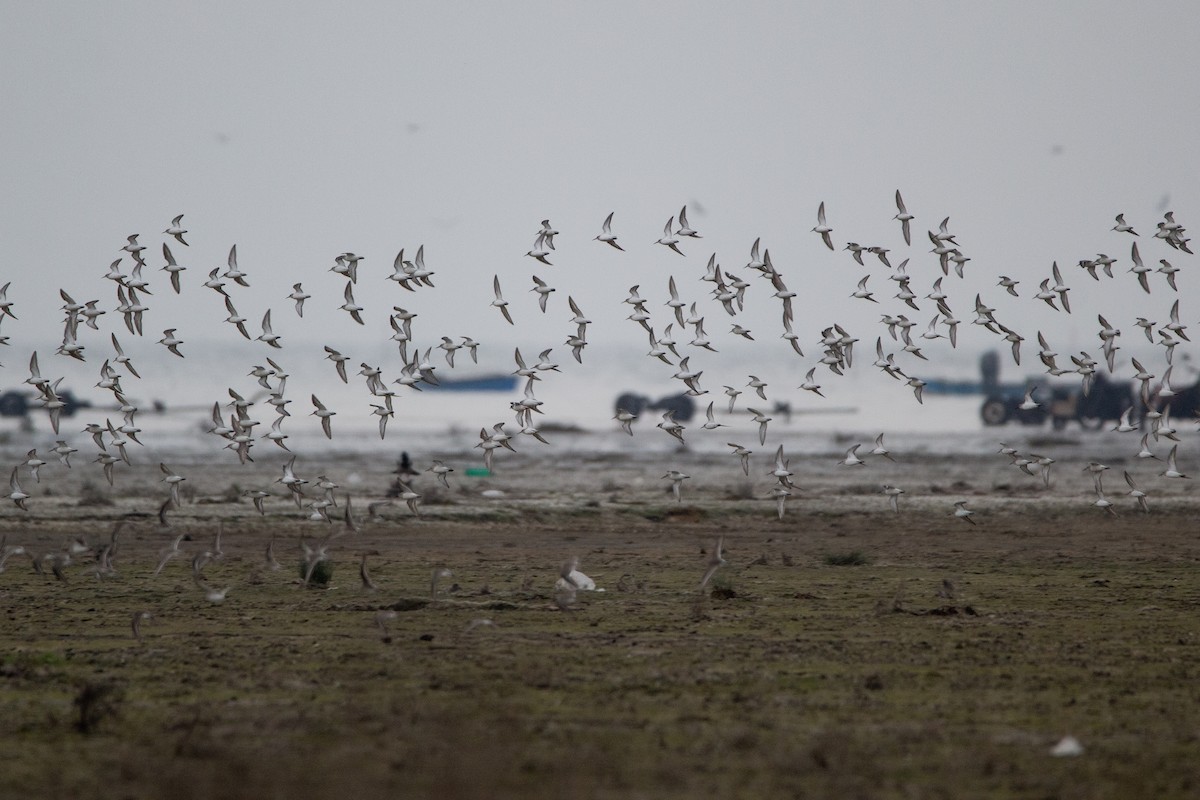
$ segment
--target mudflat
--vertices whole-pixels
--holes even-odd
[[[413,485],[425,496],[419,518],[398,501],[367,514],[367,504],[384,499],[391,466],[338,461],[336,475],[354,475],[326,522],[309,522],[277,484],[277,463],[235,473],[206,462],[170,465],[185,477],[183,502],[162,527],[155,513],[168,492],[155,465],[122,471],[117,486],[56,483],[58,494],[34,494],[29,515],[5,508],[0,526],[7,543],[38,555],[105,544],[121,519],[113,575],[97,576],[92,554],[78,551],[60,572],[35,573],[28,555],[11,554],[0,577],[0,731],[9,751],[0,778],[1,796],[275,798],[331,796],[476,797],[939,797],[1184,798],[1200,792],[1199,506],[1183,481],[1154,483],[1147,515],[1105,478],[1120,517],[1098,510],[1090,476],[1065,468],[1049,490],[988,458],[913,458],[896,514],[870,469],[796,468],[799,488],[778,520],[767,476],[743,476],[734,459],[690,456],[680,503],[670,494],[661,460],[640,463],[606,457],[513,462],[488,479],[452,474],[450,490],[423,474]],[[303,549],[326,538],[332,574],[326,584],[302,585]],[[562,565],[573,556],[602,591],[576,593],[573,601],[554,590]],[[702,592],[697,586],[718,538],[727,561]],[[260,516],[240,490],[261,484],[275,493]],[[1081,755],[1056,758],[1050,750],[1068,734],[1083,744]],[[212,551],[221,528],[221,555],[192,572],[195,555]],[[955,500],[967,500],[977,526],[953,517]],[[153,575],[162,554],[180,535],[179,554]],[[356,533],[342,522],[345,496],[352,496]],[[264,551],[271,539],[279,570],[269,568]],[[212,603],[199,583],[228,593]],[[359,571],[364,560],[375,590],[365,589]]]

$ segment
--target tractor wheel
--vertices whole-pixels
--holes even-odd
[[[993,398],[985,401],[981,409],[981,418],[985,425],[992,426],[999,426],[1005,424],[1009,418],[1009,412],[1005,403],[999,399]]]

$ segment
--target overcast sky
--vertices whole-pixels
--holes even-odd
[[[241,313],[255,322],[269,306],[286,343],[336,341],[352,354],[384,348],[387,312],[397,303],[418,311],[418,339],[472,334],[506,369],[512,342],[558,344],[571,332],[564,296],[571,293],[595,322],[588,338],[599,348],[627,348],[640,359],[647,342],[620,302],[635,282],[665,323],[666,277],[674,274],[686,299],[704,301],[703,264],[715,251],[726,269],[744,272],[751,242],[760,236],[797,297],[797,328],[808,342],[835,320],[872,343],[881,309],[847,297],[865,270],[812,234],[817,204],[825,200],[839,249],[849,240],[891,247],[893,263],[911,254],[914,291],[924,295],[938,270],[924,233],[947,215],[970,262],[967,280],[947,282],[956,314],[966,322],[977,290],[1032,341],[1036,328],[1070,346],[1099,349],[1094,314],[1107,313],[1130,337],[1136,315],[1164,321],[1174,295],[1159,275],[1148,298],[1128,273],[1129,237],[1109,231],[1120,211],[1148,238],[1167,201],[1182,222],[1200,225],[1196,29],[1200,12],[1194,3],[572,3],[8,2],[1,3],[0,235],[5,243],[3,275],[22,321],[6,320],[0,333],[13,336],[2,383],[19,380],[29,349],[53,350],[60,327],[57,289],[115,306],[112,284],[100,278],[132,232],[147,246],[155,285],[146,339],[172,325],[193,342],[216,336],[237,345],[219,297],[199,284],[235,242],[252,287],[233,294]],[[385,280],[397,250],[423,245],[438,288],[410,296]],[[173,248],[187,271],[183,298],[168,296],[160,253],[163,228],[182,212],[192,248]],[[787,359],[776,302],[756,279],[743,322]],[[344,281],[327,269],[347,249],[365,256],[356,293],[370,324],[361,330],[339,310]],[[1176,260],[1187,323],[1196,323],[1199,280],[1188,257],[1143,240],[1145,261]],[[1029,297],[1056,259],[1073,289],[1075,315],[1056,314]],[[686,259],[652,243],[684,202],[704,240],[683,242]],[[523,256],[546,216],[561,233],[551,268]],[[1096,285],[1075,264],[1102,251],[1121,259],[1115,281]],[[519,325],[510,330],[490,304],[492,274],[500,275]],[[901,240],[892,194],[899,187],[916,219],[911,250]],[[543,317],[529,291],[533,273],[560,289]],[[315,297],[302,321],[283,298],[297,280]],[[592,241],[610,210],[626,254]],[[727,336],[729,321],[716,304],[707,306],[710,337]],[[870,285],[885,299],[896,290],[876,263]],[[1019,301],[995,286],[999,273],[1021,280]],[[245,343],[247,365],[261,361],[263,345]],[[144,359],[173,358],[147,342]],[[975,329],[968,344],[981,348],[991,341]],[[87,341],[101,359],[105,336]],[[813,345],[805,369],[821,356]]]

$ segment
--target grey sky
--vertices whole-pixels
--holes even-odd
[[[1108,230],[1120,210],[1149,235],[1165,193],[1182,221],[1200,225],[1196,133],[1200,112],[1189,77],[1200,74],[1194,31],[1200,12],[1190,3],[602,3],[4,3],[0,42],[1,233],[11,297],[32,313],[4,326],[17,354],[55,346],[59,286],[84,299],[112,300],[112,286],[100,278],[129,233],[140,232],[157,269],[162,228],[183,211],[193,248],[176,248],[189,285],[181,301],[156,291],[146,337],[176,323],[185,339],[228,335],[219,298],[198,285],[235,242],[253,288],[234,295],[242,314],[255,322],[269,305],[287,341],[323,340],[334,327],[346,345],[379,346],[393,302],[420,310],[421,339],[468,333],[483,341],[559,341],[569,333],[564,295],[572,293],[598,325],[589,336],[599,346],[642,348],[646,341],[619,303],[633,282],[661,309],[668,274],[675,275],[688,299],[702,299],[704,261],[715,250],[727,270],[740,269],[759,235],[799,298],[797,327],[808,340],[836,319],[873,342],[879,310],[846,297],[865,271],[810,233],[818,201],[826,200],[835,240],[884,244],[905,257],[891,196],[899,187],[916,217],[910,273],[923,296],[938,269],[923,232],[948,215],[971,262],[966,283],[948,282],[957,316],[968,319],[974,292],[983,290],[1032,341],[1035,326],[1080,343],[1094,340],[1095,310],[1113,314],[1133,333],[1129,291],[1161,322],[1172,299],[1160,277],[1148,299],[1128,274],[1128,240]],[[1076,293],[1075,318],[1002,297],[994,276],[1012,274],[1031,295],[1056,258]],[[440,288],[412,296],[383,281],[397,250],[423,244]],[[366,255],[357,297],[373,324],[361,332],[337,310],[343,282],[326,270],[344,249]],[[686,260],[651,244],[685,201],[705,240],[685,243]],[[554,268],[523,258],[544,216],[562,232]],[[778,307],[757,280],[748,310],[767,339],[777,338]],[[1120,259],[1118,281],[1096,286],[1074,264],[1103,250]],[[521,324],[511,331],[488,306],[492,274],[499,273]],[[561,289],[544,318],[528,292],[532,272]],[[590,240],[614,209],[625,256]],[[315,296],[302,323],[283,298],[297,279]],[[1194,323],[1198,282],[1183,255],[1180,296]],[[895,290],[877,265],[870,283],[884,298]],[[727,330],[727,318],[714,306],[710,314],[710,337]],[[1172,252],[1150,244],[1144,254],[1150,264]]]

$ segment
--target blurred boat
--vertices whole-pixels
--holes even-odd
[[[438,384],[422,384],[422,389],[426,391],[434,391],[439,390],[461,392],[509,392],[517,389],[518,377],[510,374],[496,373],[469,378],[455,379],[438,378]]]

